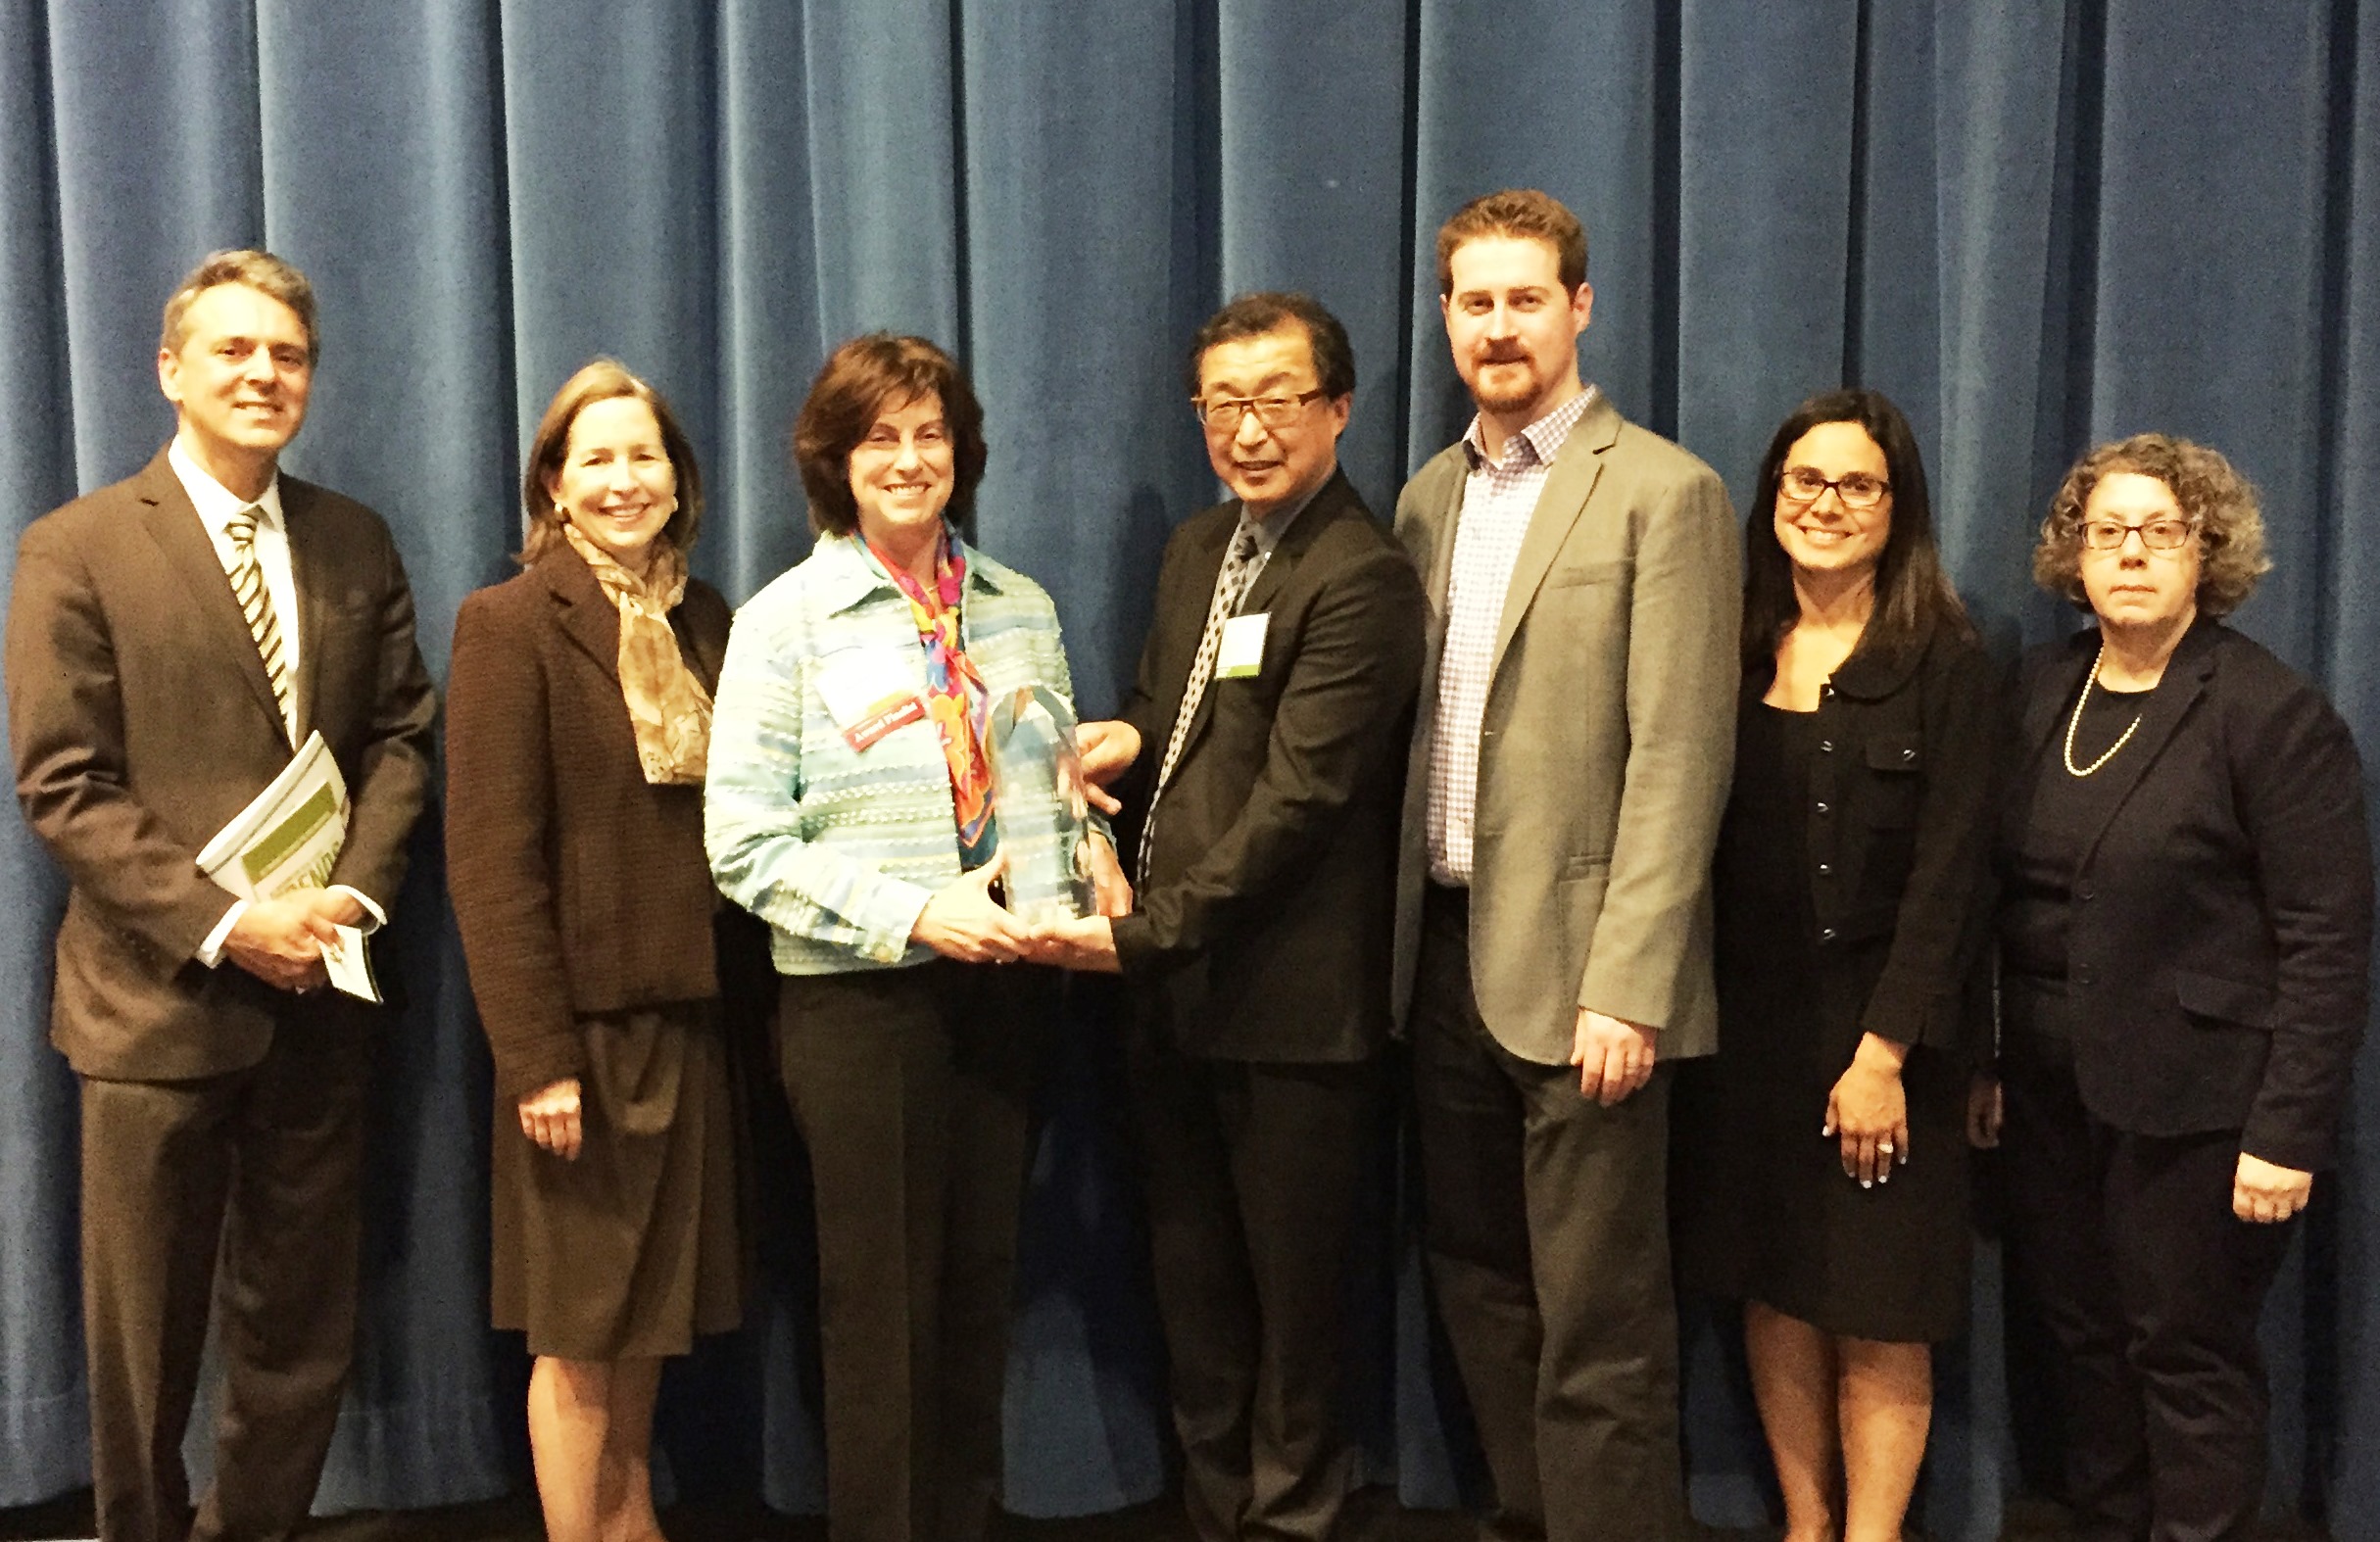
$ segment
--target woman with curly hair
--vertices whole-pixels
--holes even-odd
[[[1979,1084],[1974,1122],[2006,1146],[2012,1264],[2036,1297],[2058,1348],[2067,1500],[2086,1528],[2127,1537],[2224,1538],[2247,1535],[2263,1488],[2267,1400],[2256,1333],[2260,1308],[2332,1143],[2367,1001],[2373,891],[2360,766],[2350,732],[2318,689],[2223,622],[2269,567],[2255,490],[2212,449],[2147,433],[2092,451],[2067,474],[2043,526],[2033,564],[2041,586],[2095,613],[2099,625],[2027,654],[2016,693],[2021,725],[1998,843],[2004,1020],[1998,1084]]]

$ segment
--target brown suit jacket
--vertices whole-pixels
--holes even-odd
[[[181,1080],[240,1070],[263,1059],[277,1018],[293,1010],[339,1011],[321,992],[306,1007],[228,963],[208,970],[193,957],[231,902],[195,865],[196,852],[288,762],[291,752],[257,648],[201,521],[162,451],[135,476],[93,492],[33,522],[21,539],[6,631],[5,674],[19,795],[27,822],[68,873],[72,888],[56,946],[52,1039],[81,1075],[114,1080]],[[400,558],[380,518],[361,504],[284,474],[279,481],[299,600],[300,669],[294,682],[300,737],[318,728],[338,761],[352,800],[348,841],[330,877],[391,909],[406,866],[406,841],[426,796],[435,697],[415,645],[413,604]]]
[[[617,673],[618,616],[584,560],[566,546],[554,548],[516,578],[469,595],[459,612],[449,684],[447,843],[450,887],[475,997],[496,1061],[496,1094],[507,1101],[584,1070],[578,1017],[708,998],[720,992],[712,931],[717,899],[703,844],[703,788],[651,785],[644,778]],[[687,663],[706,689],[715,689],[732,616],[716,591],[692,579],[673,618]]]

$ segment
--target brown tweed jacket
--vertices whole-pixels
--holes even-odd
[[[617,673],[618,616],[581,557],[559,546],[510,581],[472,593],[458,612],[448,698],[446,836],[449,883],[478,1009],[495,1057],[497,1096],[511,1099],[584,1070],[578,1018],[651,1005],[709,999],[720,991],[712,932],[717,901],[703,845],[703,789],[651,786],[643,777]],[[717,592],[692,579],[673,619],[689,668],[714,689],[732,617]]]

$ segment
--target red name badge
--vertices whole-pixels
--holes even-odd
[[[844,736],[854,751],[863,751],[890,733],[926,715],[925,705],[918,696],[911,695],[882,700],[864,715],[843,730]]]

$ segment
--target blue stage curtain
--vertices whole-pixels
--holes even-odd
[[[1849,380],[1889,390],[1919,430],[1954,576],[2002,645],[2055,635],[2072,613],[2029,586],[2026,556],[2050,489],[2087,443],[2155,426],[2219,445],[2263,488],[2276,568],[2238,623],[2327,685],[2373,757],[2380,749],[2380,4],[2369,0],[1851,0],[1783,8],[1758,0],[1362,0],[1295,7],[1219,0],[0,0],[0,517],[7,529],[139,465],[170,430],[150,363],[165,291],[206,250],[265,242],[308,269],[323,299],[323,367],[293,464],[385,512],[411,568],[434,670],[463,594],[504,574],[518,538],[517,455],[554,386],[588,356],[615,354],[670,394],[703,453],[710,503],[698,566],[741,598],[808,550],[786,429],[827,347],[862,329],[921,330],[965,356],[987,407],[993,454],[975,533],[1057,597],[1085,710],[1112,707],[1134,663],[1164,536],[1213,494],[1180,376],[1189,332],[1229,292],[1306,288],[1347,321],[1362,378],[1343,458],[1376,509],[1468,416],[1437,318],[1434,227],[1462,199],[1504,184],[1547,187],[1587,219],[1597,302],[1585,367],[1628,414],[1685,442],[1744,494],[1770,428],[1806,392]],[[484,1331],[486,1068],[443,892],[433,813],[381,965],[399,992],[373,1138],[365,1337],[319,1509],[408,1507],[483,1498],[520,1483],[517,1347]],[[1162,1488],[1167,1438],[1136,1213],[1115,1121],[1110,988],[1078,982],[1045,1096],[1010,1366],[1007,1506],[1029,1516],[1112,1510]],[[0,841],[0,1505],[31,1502],[87,1479],[75,1263],[73,1082],[44,1040],[57,872],[14,822]],[[2264,1325],[2276,1381],[2274,1503],[2358,1536],[2380,1525],[2380,1064],[2358,1089],[2342,1160]],[[763,1279],[747,1327],[672,1376],[661,1439],[681,1491],[749,1485],[787,1511],[820,1506],[813,1291],[800,1159],[762,1086]],[[1410,1247],[1391,1227],[1396,1161],[1384,1150],[1376,1265],[1349,1325],[1372,1355],[1358,1393],[1368,1470],[1416,1504],[1447,1504],[1475,1477]],[[1985,1241],[1973,1337],[1945,1356],[1922,1519],[1941,1536],[1991,1537],[2016,1474],[1996,1267]],[[1714,1521],[1758,1520],[1768,1479],[1729,1327],[1691,1319],[1687,1425],[1696,1508]]]

